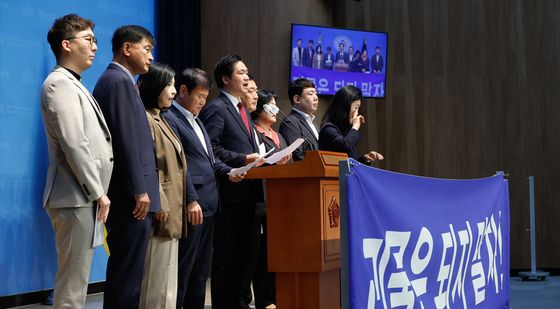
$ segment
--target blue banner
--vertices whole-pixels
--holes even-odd
[[[395,173],[368,167],[351,160],[351,171],[347,178],[347,197],[349,298],[350,308],[509,308],[509,231],[510,227],[508,183],[501,174],[487,178],[467,180],[436,179]]]

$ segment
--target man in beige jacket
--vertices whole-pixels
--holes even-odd
[[[57,19],[48,33],[48,41],[57,60],[57,65],[44,81],[41,92],[41,112],[44,123],[48,145],[49,164],[43,202],[54,229],[58,263],[54,292],[54,308],[84,308],[93,251],[94,220],[105,222],[108,214],[110,202],[106,195],[111,175],[113,164],[111,138],[107,125],[98,104],[90,93],[80,82],[80,75],[93,64],[97,48],[93,22],[74,14],[70,14]]]

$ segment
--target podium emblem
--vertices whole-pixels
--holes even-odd
[[[330,203],[328,207],[329,218],[330,228],[335,228],[339,226],[339,222],[340,212],[339,205],[336,199],[333,195],[332,197]]]

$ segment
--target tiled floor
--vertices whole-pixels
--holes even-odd
[[[103,308],[103,293],[99,293],[97,294],[89,295],[86,304],[85,309],[99,309]],[[208,279],[207,282],[206,294],[205,309],[211,309],[210,288],[210,279]],[[51,309],[53,306],[39,305],[32,305],[30,306],[18,307],[16,308],[35,309]]]
[[[510,303],[512,309],[560,309],[560,277],[550,277],[543,281],[522,281],[516,277],[512,277],[510,281]],[[102,308],[102,304],[103,294],[89,295],[85,309],[98,309]],[[49,306],[37,305],[27,306],[21,308],[44,309],[53,307]],[[206,308],[211,308],[209,296],[209,286],[208,284],[207,293]]]
[[[512,277],[510,280],[510,303],[512,309],[551,309],[560,308],[560,277],[556,277],[552,276],[543,281],[522,281],[517,277]]]

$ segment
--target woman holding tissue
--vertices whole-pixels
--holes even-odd
[[[364,122],[365,124],[365,118],[359,114],[359,110],[362,98],[362,91],[352,85],[347,85],[337,91],[323,118],[322,125],[319,135],[319,149],[323,150],[347,153],[349,157],[353,158],[365,164],[369,164],[376,160],[383,160],[383,156],[379,152],[371,151],[361,156],[357,155],[355,147],[360,138],[359,130]]]

